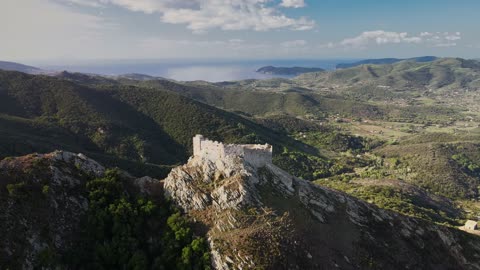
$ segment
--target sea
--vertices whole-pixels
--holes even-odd
[[[316,67],[323,68],[327,70],[333,70],[338,63],[349,63],[357,61],[359,59],[322,59],[312,60],[308,59],[288,60],[210,60],[186,60],[102,60],[88,61],[73,63],[60,63],[37,65],[39,67],[47,70],[77,72],[114,76],[124,74],[134,73],[166,78],[181,81],[189,81],[202,80],[211,82],[232,81],[251,79],[265,79],[277,77],[288,78],[293,76],[275,75],[269,75],[256,72],[256,70],[264,66],[289,67],[299,66],[300,67]]]

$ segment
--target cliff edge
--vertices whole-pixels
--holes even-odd
[[[164,181],[165,192],[177,205],[192,217],[206,230],[212,251],[213,262],[215,269],[480,269],[480,239],[455,229],[442,226],[381,209],[340,192],[322,187],[292,176],[271,163],[248,162],[242,155],[227,156],[221,159],[213,159],[196,150],[196,155],[190,158],[187,164],[174,168]]]

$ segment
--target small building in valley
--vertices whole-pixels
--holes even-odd
[[[465,222],[465,229],[470,230],[476,230],[478,225],[477,221],[470,220],[467,220],[466,224]]]

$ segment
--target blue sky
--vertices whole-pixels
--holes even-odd
[[[0,20],[1,26],[0,59],[16,61],[90,61],[96,59],[294,59],[406,57],[428,55],[479,58],[480,36],[478,13],[480,9],[480,1],[476,0],[225,0],[1,0],[0,5]]]

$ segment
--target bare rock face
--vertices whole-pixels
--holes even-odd
[[[252,204],[255,199],[252,195],[254,190],[248,193],[248,189],[253,189],[249,182],[242,181],[248,178],[249,174],[241,163],[225,163],[220,160],[215,164],[208,160],[197,157],[190,159],[188,164],[180,167],[174,168],[167,178],[164,182],[164,186],[169,196],[174,198],[185,211],[196,210],[202,210],[212,206],[219,209],[237,209],[243,206]],[[222,181],[222,185],[215,185]],[[176,179],[182,179],[182,181],[176,181]]]
[[[208,229],[208,237],[212,252],[213,264],[216,269],[480,269],[480,240],[455,229],[441,226],[380,209],[343,193],[331,190],[294,177],[272,164],[256,167],[241,160],[228,159],[214,161],[195,156],[190,159],[187,164],[175,168],[164,181],[165,193],[183,210]]]
[[[94,160],[90,159],[81,153],[77,154],[65,151],[56,151],[45,156],[48,158],[50,158],[56,161],[60,161],[72,164],[78,169],[89,174],[99,177],[103,175],[105,171],[104,167]]]
[[[39,258],[51,256],[54,250],[67,250],[71,245],[75,233],[78,229],[80,218],[88,209],[88,201],[83,186],[88,176],[101,176],[105,169],[96,162],[80,154],[74,154],[69,152],[57,151],[49,154],[33,154],[21,157],[5,159],[0,162],[0,210],[0,230],[2,234],[2,240],[0,244],[0,265],[16,267],[23,269],[33,269],[38,262]]]

